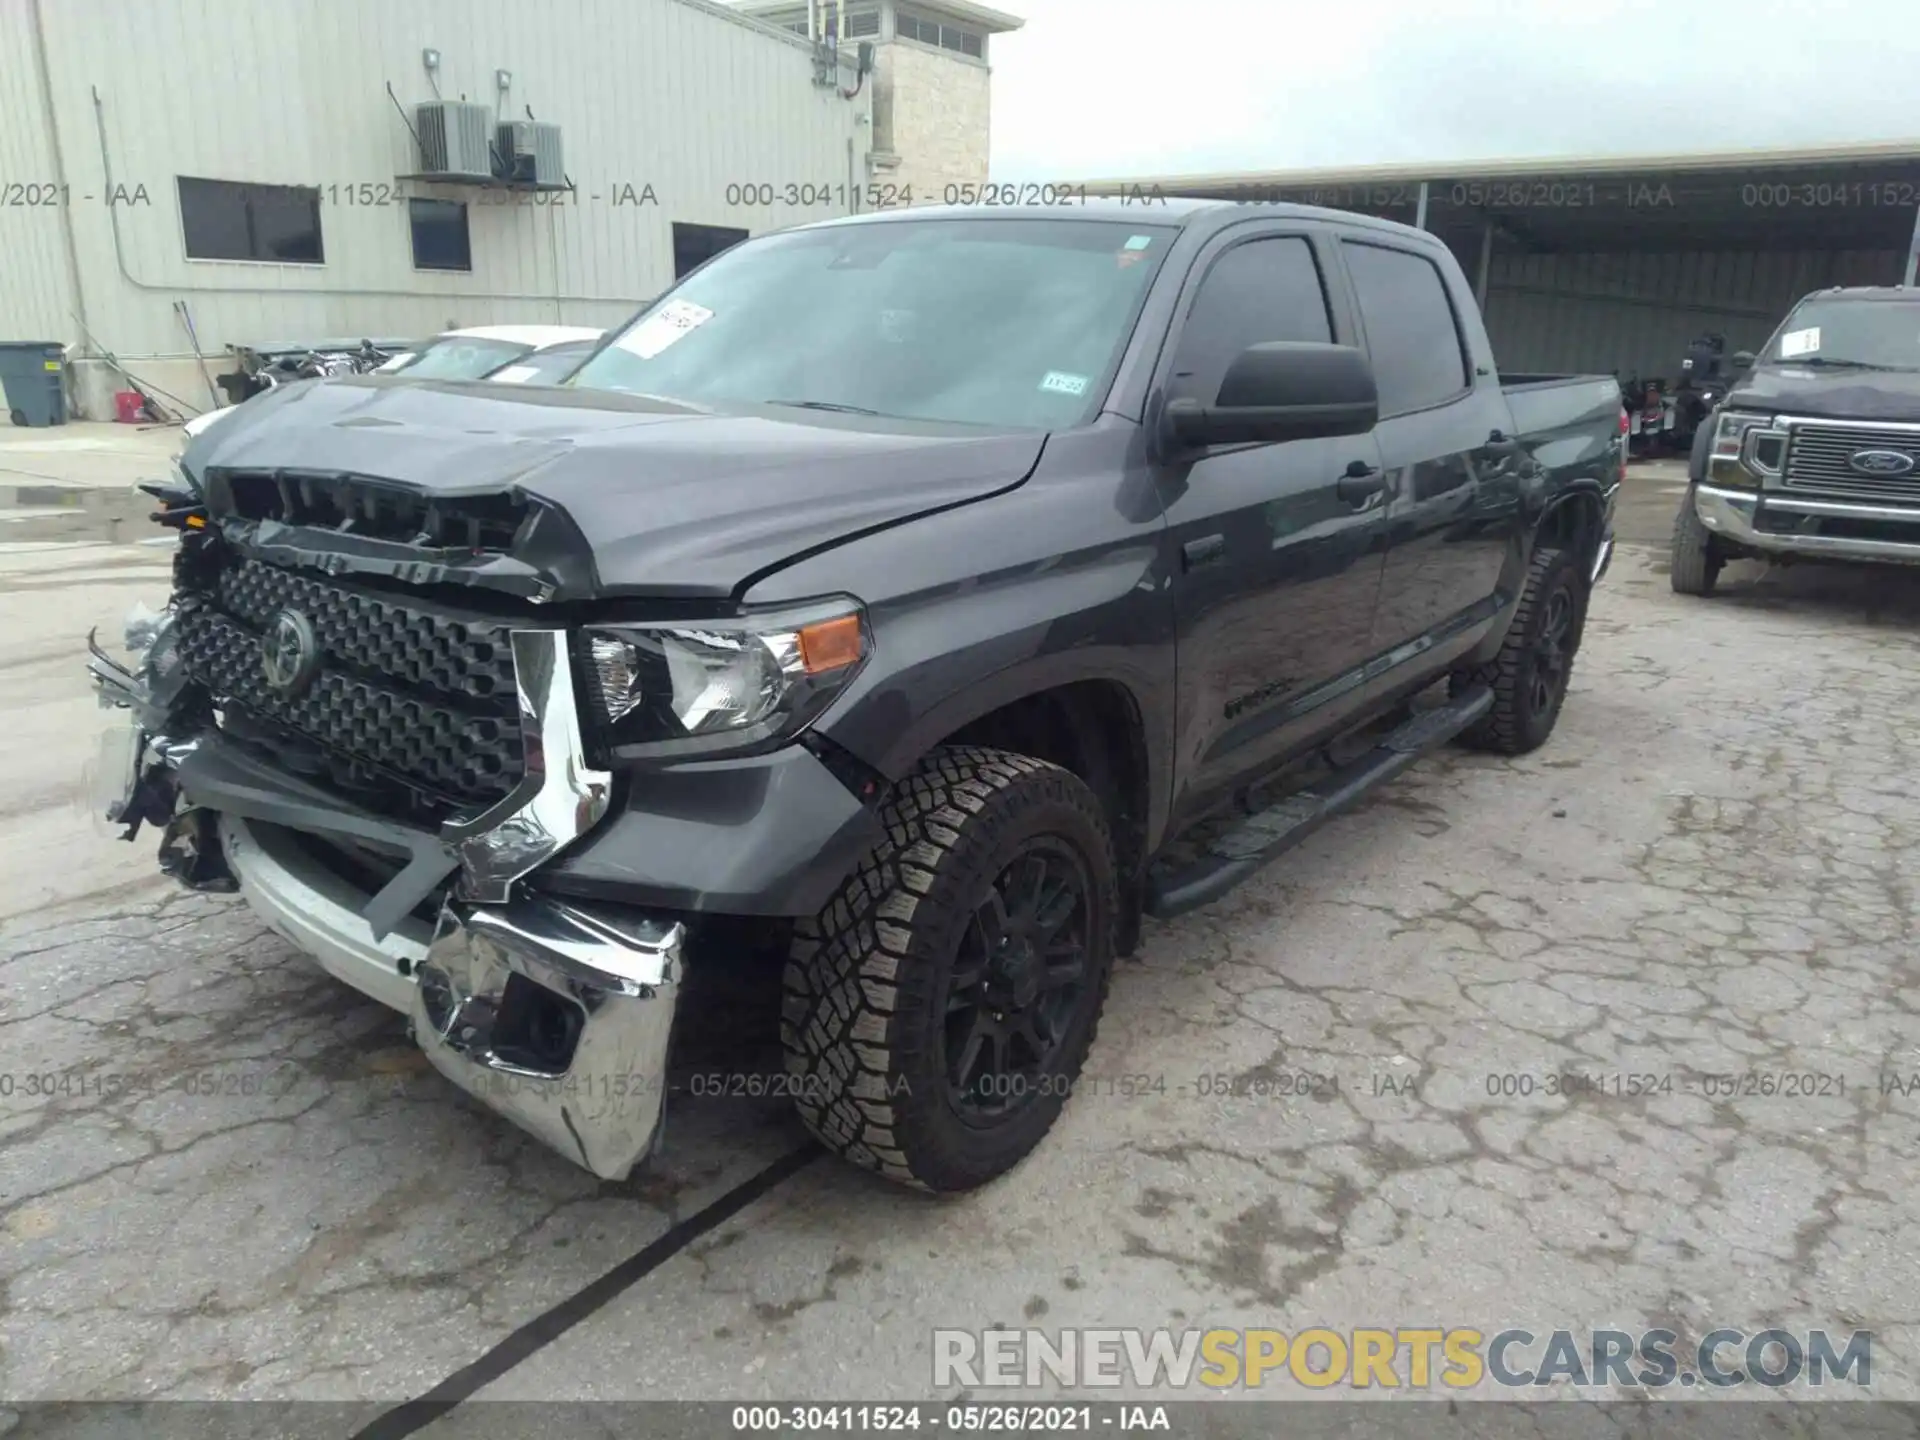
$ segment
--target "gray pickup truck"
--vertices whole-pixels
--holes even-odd
[[[1920,291],[1906,288],[1833,288],[1808,295],[1796,305],[1757,356],[1735,358],[1741,377],[1699,431],[1690,458],[1690,484],[1676,517],[1671,546],[1671,584],[1676,593],[1710,595],[1726,562],[1739,558],[1920,563]]]
[[[1338,211],[1187,202],[1049,213],[921,209],[833,221],[751,240],[715,257],[610,337],[564,385],[505,386],[370,375],[283,386],[193,442],[156,518],[182,531],[169,612],[124,665],[95,645],[91,673],[119,716],[101,806],[121,825],[159,829],[162,867],[193,888],[232,891],[323,968],[399,1012],[444,1075],[595,1174],[623,1177],[660,1142],[670,1042],[706,1020],[682,1000],[688,976],[766,956],[779,968],[785,1069],[751,1091],[786,1093],[825,1146],[894,1180],[939,1192],[981,1185],[1041,1142],[1082,1072],[1117,957],[1138,945],[1143,920],[1204,905],[1449,739],[1512,755],[1546,742],[1564,702],[1592,587],[1607,567],[1625,439],[1618,384],[1604,377],[1500,377],[1460,266],[1431,234]]]

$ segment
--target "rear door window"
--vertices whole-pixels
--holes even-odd
[[[1343,241],[1343,254],[1352,280],[1378,388],[1381,419],[1425,409],[1464,395],[1470,387],[1465,341],[1439,268],[1430,259],[1411,252],[1359,241]]]

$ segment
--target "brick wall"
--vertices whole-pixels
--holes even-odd
[[[990,71],[985,65],[960,57],[952,57],[903,40],[877,47],[875,76],[875,151],[890,150],[900,158],[896,170],[875,170],[875,182],[912,187],[914,204],[944,203],[947,184],[985,182],[988,177],[990,133]]]

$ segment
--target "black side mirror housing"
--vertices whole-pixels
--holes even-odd
[[[1306,342],[1270,342],[1249,347],[1231,362],[1212,406],[1190,398],[1173,399],[1166,406],[1167,423],[1179,444],[1193,448],[1227,444],[1264,443],[1368,433],[1378,422],[1378,394],[1374,376],[1364,353],[1352,347]]]

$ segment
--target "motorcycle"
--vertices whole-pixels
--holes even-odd
[[[1670,432],[1673,426],[1673,414],[1662,379],[1654,378],[1643,383],[1635,382],[1639,389],[1639,401],[1630,414],[1629,453],[1636,458],[1650,459],[1668,451],[1672,442]]]
[[[1676,450],[1690,451],[1697,430],[1729,392],[1730,381],[1726,373],[1725,336],[1717,333],[1707,333],[1695,339],[1681,365],[1681,377],[1675,406],[1676,422],[1673,439]]]
[[[374,345],[370,340],[362,340],[355,349],[282,353],[260,360],[247,377],[254,393],[299,380],[372,372],[388,361],[397,352]]]

